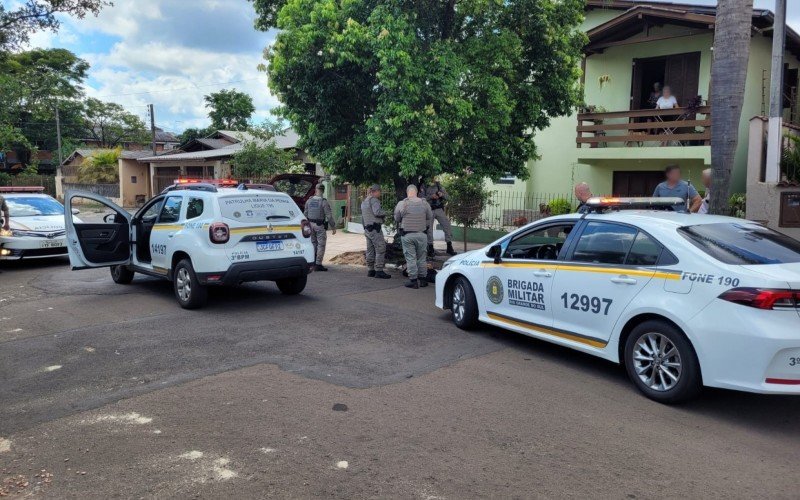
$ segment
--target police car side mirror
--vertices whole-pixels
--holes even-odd
[[[491,246],[486,256],[493,258],[495,264],[499,264],[501,262],[502,248],[500,244]]]
[[[71,212],[73,215],[77,215],[80,214],[80,210],[76,208],[72,208],[71,211]]]
[[[110,214],[106,214],[103,218],[104,223],[115,223],[116,218],[116,214],[114,213],[108,213]]]

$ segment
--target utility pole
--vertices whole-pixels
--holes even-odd
[[[769,183],[777,183],[780,179],[780,162],[782,142],[783,80],[786,21],[786,0],[775,0],[775,15],[773,29],[773,38],[770,89],[770,98],[767,153],[765,180]]]
[[[148,106],[150,117],[151,134],[152,140],[151,146],[153,155],[156,156],[156,132],[154,112],[154,104],[149,104]]]
[[[58,103],[56,101],[55,106],[55,114],[57,137],[58,158],[59,162],[58,167],[60,169],[63,163],[62,142],[61,132],[59,111],[58,107]]]

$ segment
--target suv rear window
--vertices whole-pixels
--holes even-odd
[[[800,242],[774,230],[759,225],[740,223],[716,223],[682,227],[678,231],[681,235],[707,254],[724,263],[734,265],[774,264],[793,263],[800,262]]]

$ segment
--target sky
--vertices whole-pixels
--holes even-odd
[[[91,67],[85,89],[86,95],[118,103],[147,122],[146,105],[154,104],[157,125],[168,131],[179,132],[190,127],[204,127],[210,124],[202,96],[226,88],[235,88],[252,96],[257,110],[253,120],[258,123],[270,117],[270,110],[280,103],[270,94],[266,75],[256,69],[262,61],[263,49],[274,40],[275,32],[258,32],[252,27],[255,14],[251,3],[246,0],[114,0],[114,5],[103,10],[97,18],[90,16],[82,20],[64,18],[61,30],[56,35],[47,31],[32,36],[32,46],[67,48],[90,63]],[[800,0],[788,0],[788,19],[790,26],[800,32]],[[775,0],[755,0],[755,7],[773,9]],[[700,5],[715,5],[713,0],[682,0]],[[0,0],[6,8],[12,8],[21,0]]]

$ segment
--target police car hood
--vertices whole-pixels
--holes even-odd
[[[65,219],[64,215],[43,215],[39,216],[10,217],[10,229],[27,231],[50,232],[57,232],[65,230]],[[80,221],[74,218],[76,222]]]
[[[773,264],[745,265],[740,267],[750,273],[771,280],[788,283],[789,287],[793,289],[800,289],[800,263],[783,263],[781,264]]]

